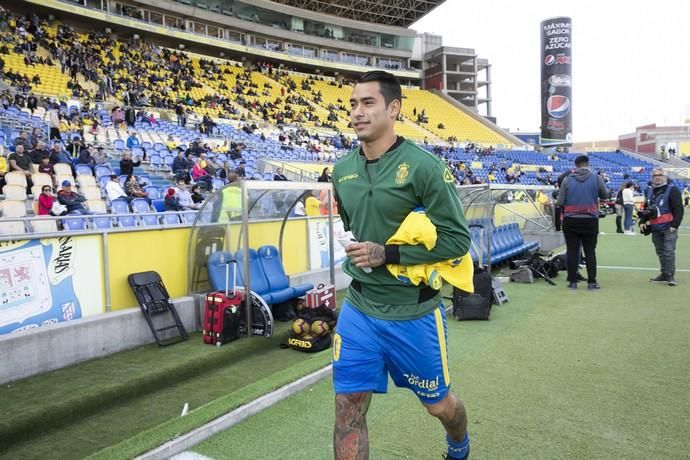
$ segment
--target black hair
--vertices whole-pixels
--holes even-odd
[[[370,71],[363,74],[359,77],[356,83],[377,82],[379,83],[380,91],[383,96],[386,107],[394,100],[398,100],[402,105],[402,92],[399,80],[391,73],[379,70]]]
[[[587,155],[579,155],[581,156],[576,157],[574,161],[575,166],[578,167],[587,166],[589,163],[589,159]]]

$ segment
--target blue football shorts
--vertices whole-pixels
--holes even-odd
[[[387,392],[389,374],[396,386],[411,389],[424,404],[439,403],[446,395],[450,387],[446,345],[447,340],[446,317],[443,305],[421,318],[409,320],[383,320],[363,314],[346,299],[339,314],[334,338],[333,355],[333,378],[335,393],[369,392],[382,393]]]

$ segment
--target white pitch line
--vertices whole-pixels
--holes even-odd
[[[174,455],[184,451],[220,432],[235,425],[286,398],[318,382],[332,373],[332,365],[331,364],[285,385],[250,402],[185,434],[179,436],[150,451],[139,456],[134,460],[157,460],[168,459]]]
[[[603,269],[626,270],[652,271],[659,271],[659,268],[637,267],[612,266],[608,266],[598,265],[597,268]],[[676,269],[676,272],[690,272],[690,269]]]
[[[214,460],[213,458],[202,455],[195,452],[190,451],[186,451],[176,455],[170,458],[170,460]]]

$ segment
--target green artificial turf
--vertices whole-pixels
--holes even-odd
[[[491,322],[449,322],[449,351],[453,387],[465,400],[468,408],[473,458],[682,458],[687,455],[686,439],[690,439],[690,397],[687,390],[690,379],[690,272],[677,272],[678,286],[652,285],[646,281],[656,272],[600,268],[601,292],[567,291],[563,273],[557,279],[557,288],[538,280],[534,285],[505,285],[511,302],[494,309]],[[330,351],[312,355],[277,348],[285,338],[286,324],[280,324],[274,339],[243,339],[220,348],[203,345],[198,333],[185,343],[162,349],[150,345],[0,387],[0,458],[73,458],[124,459],[133,457],[329,363]],[[192,449],[217,459],[282,458],[331,458],[332,390],[329,379],[284,401]],[[372,459],[436,459],[443,453],[443,434],[439,424],[428,418],[411,393],[391,386],[389,395],[375,396],[369,418]],[[612,234],[612,219],[605,219],[599,246],[599,266],[658,267],[650,238]],[[685,242],[690,235],[685,229],[679,238],[678,269],[690,269],[690,249]],[[186,418],[178,417],[186,401],[192,410]]]
[[[261,395],[326,365],[331,357],[328,352],[310,355],[280,348],[279,344],[286,340],[289,323],[276,323],[274,337],[267,339],[260,338],[242,339],[219,348],[203,344],[200,334],[193,334],[188,341],[166,348],[151,345],[69,367],[2,386],[0,395],[0,458],[80,458],[126,440],[172,420],[178,420],[184,404],[189,403],[191,412],[184,426],[195,419],[195,409],[221,399],[220,405],[201,411],[201,424]],[[151,437],[144,450],[155,447],[157,440],[166,441],[164,437]]]
[[[450,364],[454,390],[464,399],[468,410],[473,459],[636,458],[672,459],[687,458],[690,433],[690,272],[677,273],[678,287],[649,284],[648,278],[657,274],[652,271],[601,269],[598,276],[603,290],[596,292],[566,290],[564,273],[555,278],[559,286],[551,287],[541,280],[529,285],[506,285],[510,303],[495,308],[490,322],[448,322]],[[327,379],[191,449],[215,459],[332,459],[333,398],[331,381]],[[409,390],[396,389],[390,383],[389,394],[374,396],[368,419],[372,459],[439,459],[444,452],[444,435],[440,424],[429,417]],[[611,234],[601,236],[598,253],[599,265],[656,268],[658,264],[649,238]],[[690,246],[681,238],[677,254],[679,269],[690,270]]]

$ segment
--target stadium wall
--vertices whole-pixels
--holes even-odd
[[[191,227],[178,228],[122,232],[108,232],[85,235],[70,234],[21,240],[0,241],[0,283],[3,306],[0,310],[0,335],[88,317],[111,311],[123,310],[138,305],[126,278],[130,273],[153,270],[160,274],[171,296],[176,298],[188,295],[188,251]],[[291,219],[285,226],[283,256],[286,273],[292,276],[310,271],[310,237],[307,219]],[[263,245],[279,245],[279,235],[282,219],[249,223],[250,247],[257,248]],[[227,247],[234,252],[239,248],[240,224],[231,224]]]
[[[111,310],[118,310],[135,306],[137,302],[127,282],[127,276],[131,273],[152,270],[159,273],[172,297],[180,297],[189,294],[188,273],[188,244],[191,234],[191,228],[174,229],[121,233],[108,235],[109,278],[111,293]],[[283,254],[283,262],[287,275],[293,275],[309,271],[307,219],[296,219],[288,221],[285,228]],[[279,235],[281,220],[249,223],[249,246],[254,249],[264,245],[279,246]],[[231,224],[228,248],[234,253],[239,248],[240,224]]]

